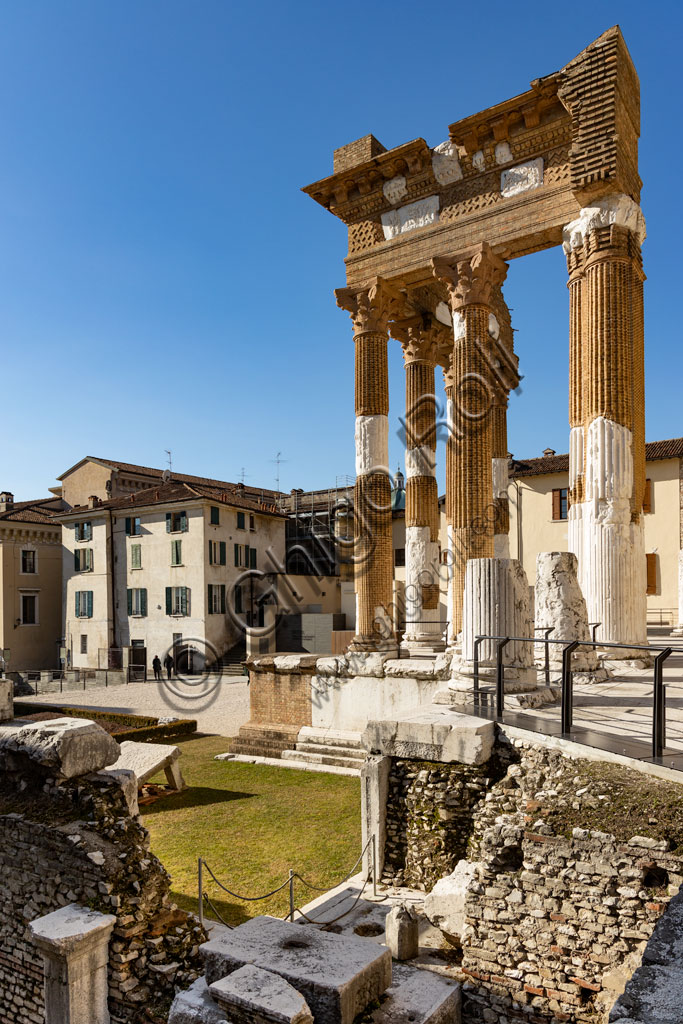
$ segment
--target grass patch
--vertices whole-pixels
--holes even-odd
[[[217,735],[178,739],[182,755],[180,765],[189,789],[142,808],[143,821],[151,836],[151,847],[172,877],[172,897],[182,909],[197,912],[197,859],[201,854],[224,885],[243,895],[259,895],[280,885],[287,877],[290,866],[314,885],[331,887],[347,874],[360,852],[360,782],[357,778],[212,759],[228,749],[228,740]],[[289,907],[287,889],[268,900],[250,904],[235,900],[220,891],[209,877],[205,886],[223,919],[235,925],[261,913],[284,916]],[[296,883],[296,904],[301,907],[315,895]]]
[[[636,835],[658,840],[669,839],[671,851],[680,853],[683,848],[683,785],[652,777],[620,765],[583,760],[569,763],[563,770],[565,785],[571,791],[587,789],[588,793],[581,798],[579,808],[573,808],[566,799],[546,805],[547,822],[559,833],[569,835],[574,827],[597,830],[611,834],[619,841],[626,841]],[[558,778],[554,777],[551,784],[557,786]]]

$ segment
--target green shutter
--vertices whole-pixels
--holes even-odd
[[[220,587],[220,605],[221,613],[225,615],[226,609],[226,590],[225,585],[222,584]]]
[[[181,587],[181,615],[189,615],[189,589],[186,587]]]
[[[220,565],[226,565],[226,545],[225,541],[220,541],[219,545],[220,557]]]
[[[211,540],[208,541],[209,555],[209,565],[213,565],[213,544]]]
[[[127,536],[131,535],[131,517],[126,517],[125,522],[125,532]]]
[[[86,569],[93,570],[94,566],[93,549],[87,549]]]
[[[127,591],[127,612],[129,616],[132,615],[133,604],[132,589],[128,588]]]
[[[147,617],[147,589],[143,587],[140,591],[140,615]]]
[[[74,552],[74,571],[80,571],[80,558],[79,560],[80,549],[76,549]]]
[[[93,591],[87,591],[87,617],[92,619],[93,613]]]
[[[166,516],[166,532],[170,533],[171,531],[171,513],[167,511]]]
[[[166,614],[171,616],[172,612],[172,587],[165,587],[166,610]]]
[[[249,563],[251,569],[257,569],[257,553],[256,549],[252,547],[249,551],[249,557],[250,555]]]
[[[89,540],[92,538],[92,523],[88,521],[85,525],[85,535],[84,539]]]
[[[80,592],[76,591],[75,594],[75,615],[77,618],[80,617]]]
[[[212,586],[210,583],[208,586],[208,614],[213,614],[212,599]]]
[[[234,544],[234,563],[235,567],[239,567],[239,546],[238,544]]]
[[[184,509],[180,514],[180,528],[181,532],[186,532],[188,528],[187,521],[187,513]]]

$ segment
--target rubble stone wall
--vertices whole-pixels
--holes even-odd
[[[205,936],[195,919],[176,908],[169,898],[170,879],[159,860],[149,852],[149,834],[128,809],[123,790],[115,777],[102,773],[59,782],[3,773],[2,803],[6,809],[16,795],[16,810],[0,815],[0,1024],[40,1024],[44,1019],[42,958],[32,942],[28,927],[29,922],[73,902],[117,916],[110,944],[109,989],[113,1024],[128,1024],[140,1016],[144,1007],[160,1004],[172,994],[174,982],[187,985],[196,977],[199,966],[198,946]]]

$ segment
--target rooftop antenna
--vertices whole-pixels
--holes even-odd
[[[165,450],[166,453],[168,457],[167,461],[168,463],[168,468],[169,472],[172,472],[172,451],[170,450]]]
[[[241,467],[240,477],[240,481],[243,486],[245,482],[245,478],[249,475],[247,473],[246,475],[245,467]]]
[[[171,450],[165,450],[168,457],[168,464],[167,468],[163,471],[162,476],[162,480],[165,484],[170,481],[172,472],[172,454]]]
[[[284,462],[289,461],[282,458],[280,450],[278,451],[274,460],[269,460],[277,466],[276,475],[276,490],[279,494],[280,490],[280,465]]]

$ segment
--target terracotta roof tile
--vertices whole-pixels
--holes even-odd
[[[510,476],[515,478],[557,473],[566,473],[569,469],[569,454],[556,454],[525,460],[513,460],[511,465]],[[675,438],[647,443],[645,449],[646,461],[651,461],[683,457],[683,438]]]
[[[285,516],[277,510],[273,501],[264,502],[225,490],[225,488],[195,485],[175,480],[135,492],[125,497],[119,497],[102,502],[92,509],[88,506],[77,506],[68,513],[69,516],[102,509],[123,511],[151,505],[168,504],[191,501],[196,502],[198,498],[205,498],[216,503],[250,511],[263,515]]]
[[[13,522],[43,524],[54,522],[54,517],[61,512],[60,499],[54,498],[38,499],[28,501],[16,502],[6,512],[0,512],[0,522]]]
[[[265,497],[277,497],[280,492],[271,489],[246,485],[240,485],[234,482],[179,473],[174,470],[172,474],[172,482],[182,482],[220,488],[230,490],[243,486],[244,493],[259,500],[261,495]],[[98,457],[87,457],[116,469],[121,472],[139,476],[147,476],[161,481],[163,470],[151,467],[147,467]]]

